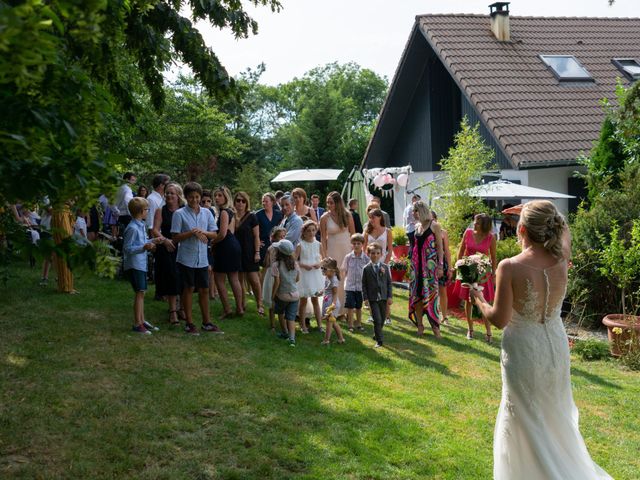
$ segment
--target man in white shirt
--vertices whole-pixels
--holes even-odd
[[[119,215],[118,220],[121,232],[123,232],[125,227],[131,220],[131,216],[128,209],[128,204],[134,197],[131,185],[135,185],[137,178],[135,174],[131,172],[127,172],[122,176],[125,182],[117,191],[115,199],[115,206]]]
[[[165,205],[164,196],[165,186],[170,180],[170,176],[163,174],[158,174],[153,177],[152,184],[153,190],[147,197],[149,211],[146,218],[146,222],[147,230],[151,230],[153,228],[155,211]]]
[[[421,199],[420,195],[414,194],[412,197],[411,202],[405,209],[403,213],[403,222],[410,244],[410,252],[412,251],[414,242],[415,234],[415,219],[413,213],[414,204]]]

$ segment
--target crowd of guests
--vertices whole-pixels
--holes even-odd
[[[74,227],[77,237],[94,242],[99,233],[116,242],[120,237],[124,271],[135,293],[133,331],[147,335],[158,329],[144,319],[144,294],[152,278],[155,284],[155,299],[167,301],[169,324],[184,327],[189,334],[204,332],[223,333],[210,317],[209,301],[219,299],[223,308],[219,320],[245,314],[247,293],[254,296],[258,315],[268,315],[270,328],[295,346],[296,327],[303,334],[309,333],[313,317],[317,329],[325,334],[322,344],[328,344],[335,330],[339,344],[345,341],[340,322],[351,332],[364,332],[362,311],[363,305],[369,310],[368,321],[374,325],[376,347],[384,345],[382,326],[391,324],[392,289],[389,265],[392,255],[392,237],[389,214],[381,209],[380,200],[374,196],[366,208],[367,218],[360,219],[357,200],[352,199],[346,204],[338,192],[329,192],[322,207],[318,194],[308,195],[303,188],[295,188],[290,192],[267,192],[261,197],[261,209],[252,209],[250,196],[244,191],[231,192],[225,185],[209,191],[193,181],[182,186],[163,174],[154,175],[150,189],[140,185],[134,193],[137,176],[128,171],[112,202],[104,194],[89,212],[78,210]],[[447,323],[448,304],[464,301],[468,327],[467,338],[473,339],[474,329],[469,291],[453,279],[448,235],[437,222],[437,215],[415,194],[402,219],[410,241],[411,277],[407,317],[416,325],[418,335],[424,335],[425,321],[439,339],[441,325]],[[490,216],[480,214],[475,217],[473,227],[464,232],[457,258],[479,252],[489,256],[496,271],[496,243]],[[40,223],[41,236],[50,230],[50,209],[46,204],[39,217],[24,206],[15,216],[26,224]],[[193,293],[197,293],[202,323],[199,330],[195,325],[192,312]],[[484,284],[486,300],[493,300],[493,276]],[[45,261],[42,283],[47,283],[49,267]],[[486,321],[486,341],[491,342],[491,325]],[[233,296],[232,306],[227,287]]]

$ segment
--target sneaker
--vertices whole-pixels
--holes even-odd
[[[48,278],[44,278],[44,277],[40,280],[39,285],[40,286],[47,286],[48,284]]]
[[[466,337],[468,340],[472,340],[473,338],[473,331],[468,331]]]
[[[290,347],[295,347],[296,345],[295,339],[290,338],[288,342]]]
[[[387,318],[384,323],[386,325],[391,325],[392,322],[390,318]]]
[[[192,323],[185,325],[185,333],[196,336],[200,334],[199,333],[196,327],[193,323]]]
[[[376,345],[375,343],[374,348],[379,348],[383,347],[383,344],[381,343],[376,342]]]
[[[132,331],[138,333],[145,335],[150,335],[153,333],[152,332],[146,329],[144,325],[137,325],[132,327]]]
[[[366,329],[362,326],[358,326],[357,328],[356,326],[356,330],[359,332],[364,332],[365,330]]]
[[[156,331],[156,332],[160,330],[159,328],[153,325],[149,322],[147,321],[145,321],[143,322],[144,326],[147,330]]]
[[[289,337],[289,335],[287,333],[283,332],[279,332],[277,335],[278,338],[283,339],[288,339]]]
[[[214,324],[209,322],[209,323],[202,324],[201,330],[212,333],[220,334],[224,334],[224,333],[218,326]]]
[[[374,322],[373,318],[370,315],[367,320],[368,323],[373,324]]]

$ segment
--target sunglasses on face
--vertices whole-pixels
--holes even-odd
[[[242,198],[236,198],[234,201],[237,203],[246,203],[246,200]]]

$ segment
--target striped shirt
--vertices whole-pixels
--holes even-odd
[[[354,252],[352,251],[345,256],[341,266],[341,271],[346,272],[344,285],[345,291],[362,291],[362,275],[364,266],[370,262],[370,260],[366,253],[361,252],[360,256],[356,256]]]

